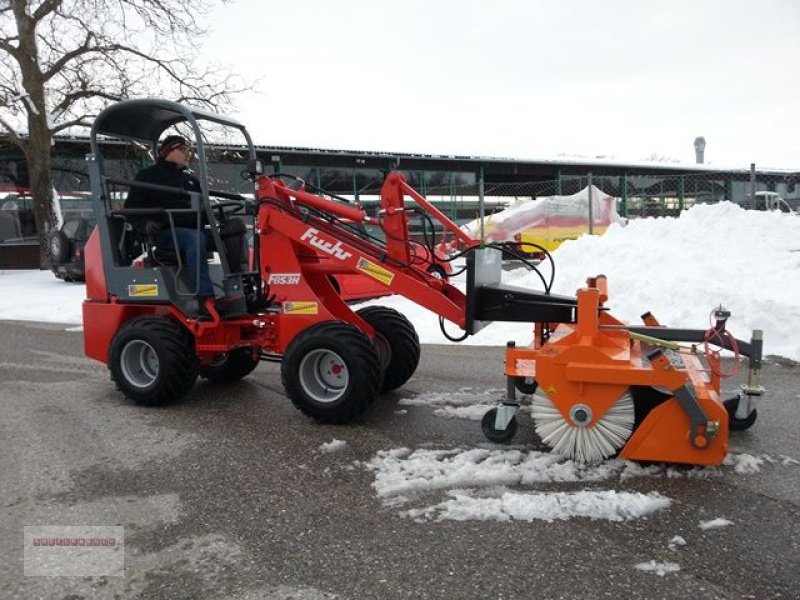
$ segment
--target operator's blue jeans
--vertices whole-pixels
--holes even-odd
[[[182,261],[183,268],[187,273],[191,293],[197,290],[197,297],[214,297],[214,290],[210,277],[208,264],[206,258],[207,252],[214,249],[214,241],[210,231],[190,228],[176,227],[174,231]],[[173,230],[168,228],[159,232],[156,239],[156,243],[167,249],[173,249]],[[197,277],[199,267],[199,282]]]

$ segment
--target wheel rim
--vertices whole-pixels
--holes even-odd
[[[208,366],[212,368],[218,368],[224,365],[227,361],[229,357],[229,353],[223,353],[215,358]]]
[[[316,401],[322,403],[329,403],[334,402],[343,396],[349,383],[349,372],[346,364],[338,354],[330,350],[324,349],[317,349],[307,354],[302,360],[299,367],[299,377],[300,383],[305,393]]]
[[[142,340],[132,340],[125,345],[120,355],[120,364],[123,376],[132,385],[138,388],[146,388],[152,385],[158,377],[159,371],[159,359],[153,347],[148,343]]]

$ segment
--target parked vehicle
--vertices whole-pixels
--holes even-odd
[[[49,244],[51,259],[51,269],[56,277],[65,281],[85,281],[84,247],[96,223],[94,218],[77,216],[67,218],[59,229],[50,235]]]
[[[590,232],[589,221],[590,215],[593,222],[591,230],[593,234],[603,234],[612,223],[624,224],[624,220],[617,213],[615,199],[593,185],[591,192],[588,187],[573,195],[544,197],[533,200],[520,200],[504,210],[485,217],[483,228],[485,239],[490,242],[516,241],[522,243],[521,250],[529,255],[542,257],[542,250],[553,251],[565,241],[575,239]],[[467,234],[476,239],[480,239],[481,221],[477,219],[461,227]]]
[[[789,213],[798,214],[779,193],[768,191],[758,191],[751,200],[749,208],[762,211],[780,211],[784,213]]]

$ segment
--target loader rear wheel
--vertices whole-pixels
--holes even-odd
[[[398,388],[407,382],[414,373],[419,364],[420,354],[420,343],[414,327],[403,314],[391,308],[380,306],[372,306],[358,310],[357,314],[375,329],[377,338],[374,342],[379,354],[381,365],[383,369],[383,383],[381,387],[381,392],[387,392]]]
[[[497,409],[493,408],[485,413],[481,421],[481,427],[486,438],[495,443],[506,444],[512,440],[517,431],[517,420],[513,416],[508,424],[506,429],[502,430],[494,428],[497,414]]]
[[[727,411],[729,416],[729,429],[735,431],[743,431],[748,429],[757,421],[757,409],[753,409],[747,417],[743,419],[738,419],[735,415],[739,404],[740,398],[737,396],[724,401],[723,404]]]
[[[248,375],[255,369],[260,360],[253,358],[253,354],[251,348],[237,348],[219,357],[217,360],[206,366],[201,368],[200,376],[212,382],[225,383],[237,381]]]
[[[169,318],[146,316],[130,320],[117,333],[110,344],[108,365],[115,383],[124,395],[139,405],[148,406],[163,405],[180,399],[190,391],[198,377],[199,365],[195,352],[193,336],[177,322]]]
[[[366,409],[378,395],[381,379],[381,370],[378,357],[368,337],[356,327],[348,323],[336,321],[327,321],[310,327],[298,334],[288,347],[281,363],[281,379],[288,396],[297,408],[320,422],[331,423],[343,423],[351,420]]]

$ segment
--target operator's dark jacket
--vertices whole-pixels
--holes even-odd
[[[155,164],[142,170],[134,177],[136,181],[183,189],[199,193],[201,189],[199,180],[184,169],[173,163],[160,157]],[[125,203],[125,208],[190,208],[190,197],[186,194],[131,187]],[[182,214],[178,213],[173,215],[176,227],[197,228],[197,217],[195,213]],[[147,221],[154,221],[165,227],[169,227],[169,221],[166,214],[155,214],[151,216],[132,219],[137,226],[142,225]],[[207,222],[204,217],[202,223]]]

